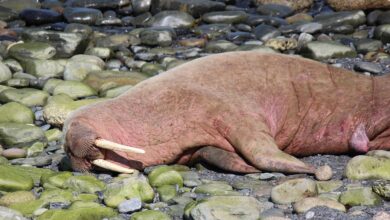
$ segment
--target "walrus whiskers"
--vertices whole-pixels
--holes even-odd
[[[129,146],[123,145],[113,142],[103,139],[97,139],[95,142],[95,146],[101,148],[111,150],[115,150],[124,152],[128,152],[135,153],[143,154],[146,152],[142,149],[141,149]]]
[[[96,166],[109,170],[114,171],[120,173],[134,173],[134,171],[136,170],[123,167],[116,164],[103,159],[95,159],[97,160],[93,160],[92,163],[93,164]]]

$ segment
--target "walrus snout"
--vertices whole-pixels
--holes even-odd
[[[134,169],[129,168],[126,163],[121,163],[121,159],[120,152],[129,153],[135,153],[142,154],[146,152],[142,149],[123,145],[99,137],[89,126],[78,121],[74,121],[70,123],[65,136],[65,143],[64,147],[71,160],[72,167],[76,170],[81,171],[87,171],[93,169],[94,166],[122,173],[130,173],[134,172]],[[137,162],[135,168],[139,168],[140,166]],[[118,159],[116,161],[112,158]]]

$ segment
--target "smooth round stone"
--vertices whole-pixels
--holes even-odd
[[[0,123],[0,136],[5,146],[10,147],[20,145],[26,145],[39,140],[43,140],[45,138],[42,130],[36,126],[19,124],[15,123]]]
[[[194,1],[184,0],[175,0],[163,1],[159,0],[157,1],[153,1],[153,3],[151,6],[151,13],[155,13],[166,10],[177,10],[184,11],[190,14],[196,18],[198,18],[202,15],[208,12],[217,11],[221,11],[225,10],[226,5],[222,2],[206,0],[198,0]]]
[[[21,12],[20,11],[19,17],[24,20],[27,24],[28,25],[38,25],[52,23],[60,22],[62,19],[62,15],[56,11],[44,9],[26,9]]]
[[[356,49],[358,53],[366,53],[374,51],[378,51],[383,46],[382,42],[378,40],[368,39],[362,39],[356,42],[355,43]]]
[[[8,66],[11,71],[14,72],[23,72],[23,68],[20,63],[16,60],[12,59],[5,59],[3,63],[7,66]]]
[[[29,85],[29,81],[31,80],[24,78],[13,78],[15,79],[11,79],[6,82],[6,85],[11,87],[18,88],[28,87]]]
[[[379,63],[365,62],[359,62],[354,65],[354,69],[357,71],[364,72],[368,72],[373,74],[378,75],[383,73],[383,70]]]
[[[24,68],[25,66],[25,71],[30,74],[39,78],[61,77],[62,77],[65,69],[66,61],[67,60],[43,60],[29,59],[31,60],[23,61]]]
[[[10,149],[6,149],[2,152],[2,156],[3,156],[8,159],[10,159],[23,158],[27,156],[27,151],[25,149],[15,148],[8,148]]]
[[[77,99],[90,96],[97,95],[96,91],[87,85],[81,82],[75,81],[63,81],[56,86],[53,91],[53,95],[65,94],[72,98],[73,99]]]
[[[160,12],[157,14],[152,18],[154,20],[149,24],[153,27],[161,27],[180,28],[189,28],[193,25],[195,21],[193,17],[189,14],[185,12],[177,11],[162,11],[164,12]]]
[[[211,53],[220,53],[225,52],[232,51],[238,48],[239,47],[235,44],[229,41],[223,40],[220,40],[216,41],[212,41],[208,42],[205,48],[205,51]]]
[[[131,0],[132,4],[133,10],[135,14],[140,14],[146,12],[148,12],[150,9],[152,0]]]
[[[93,31],[91,27],[87,25],[75,23],[70,23],[72,24],[69,24],[65,27],[64,32],[73,33],[79,33],[83,35],[84,36],[89,36]]]
[[[25,105],[29,107],[36,106],[43,106],[46,102],[47,99],[49,95],[48,93],[43,91],[31,88],[23,88],[21,89],[9,89],[5,90],[0,93],[0,101],[3,102],[12,102],[10,101],[18,102]]]
[[[78,57],[83,59],[78,59],[74,57],[66,64],[64,72],[64,78],[65,80],[69,80],[82,81],[88,74],[89,73],[95,71],[101,71],[105,65],[103,61],[99,58],[95,56],[89,56],[89,61],[87,55],[75,55]]]
[[[127,213],[137,211],[141,209],[142,207],[142,203],[139,199],[135,198],[129,200],[125,200],[118,205],[118,211],[121,213]]]
[[[250,15],[247,20],[246,22],[248,25],[255,26],[262,24],[270,25],[276,27],[280,27],[288,24],[287,23],[284,19],[278,17],[274,17],[262,15]]]
[[[12,75],[12,74],[8,66],[7,66],[2,62],[0,60],[0,83],[4,82],[10,79],[11,79]]]
[[[334,26],[347,25],[351,25],[354,27],[365,24],[366,22],[366,17],[364,12],[362,11],[347,11],[343,12],[337,12],[331,13],[321,14],[315,17],[313,21],[316,22],[323,24],[325,26]]]
[[[73,7],[90,8],[104,8],[102,9],[111,8],[116,8],[124,6],[129,4],[130,2],[130,0],[67,0],[65,4],[65,6]]]
[[[232,26],[228,24],[211,24],[209,25],[201,25],[195,28],[194,30],[195,34],[199,35],[200,36],[205,36],[209,39],[214,39],[218,37],[222,36],[232,31]]]
[[[175,35],[173,31],[169,29],[157,28],[149,28],[151,29],[146,29],[140,32],[140,35],[141,43],[150,46],[168,46],[172,44],[173,39]]]
[[[0,123],[8,122],[12,122],[24,124],[32,124],[34,121],[34,115],[31,109],[27,107],[26,106],[16,102],[10,102],[8,103],[0,106]]]
[[[293,9],[289,7],[284,5],[274,4],[263,4],[265,5],[261,5],[257,8],[257,12],[263,15],[273,16],[280,17],[284,18],[285,17],[292,15],[294,11]]]
[[[340,195],[339,201],[343,204],[349,206],[372,206],[379,205],[382,201],[380,197],[380,196],[373,192],[372,188],[370,187],[350,187],[352,188],[348,189]]]
[[[170,217],[166,214],[160,211],[154,210],[145,210],[147,211],[138,212],[132,215],[131,216],[130,220],[171,220],[171,217]]]
[[[374,37],[379,40],[381,40],[384,44],[389,43],[390,43],[390,24],[384,24],[386,25],[381,25],[376,27],[374,33]]]
[[[322,60],[332,58],[354,57],[356,57],[356,52],[353,48],[334,42],[321,42],[315,41],[317,42],[310,42],[305,45],[300,52],[303,56],[318,60]]]
[[[376,23],[380,25],[385,24],[390,24],[390,11],[385,11],[387,12],[383,12],[379,14],[376,20]]]
[[[119,70],[123,65],[123,64],[120,60],[114,59],[112,60],[110,60],[106,62],[106,68],[110,70]]]
[[[295,212],[300,213],[304,213],[308,211],[312,208],[320,206],[324,206],[329,208],[344,212],[346,212],[346,209],[344,205],[336,201],[329,199],[314,197],[310,198],[305,198],[301,200],[294,203],[293,207]]]
[[[4,0],[0,1],[0,6],[3,7],[10,9],[16,12],[19,12],[25,9],[30,8],[38,8],[40,7],[40,3],[38,1],[34,0]]]
[[[243,22],[247,19],[248,15],[245,12],[241,11],[221,11],[219,12],[211,12],[207,13],[202,16],[202,20],[207,23],[221,23],[234,24]]]
[[[206,44],[207,40],[203,38],[187,38],[185,39],[179,40],[178,42],[181,46],[190,47],[204,47]]]
[[[90,8],[66,8],[64,11],[64,16],[69,23],[78,23],[92,25],[96,23],[99,20],[103,19],[103,15],[101,11],[96,9]]]
[[[255,5],[268,4],[272,3],[273,4],[277,4],[287,6],[297,11],[308,8],[313,4],[313,0],[254,0]]]
[[[12,192],[5,195],[0,198],[0,206],[4,206],[8,207],[14,204],[18,203],[22,203],[26,202],[33,201],[36,199],[33,193],[29,191],[15,191],[17,192]],[[5,217],[1,215],[0,213],[0,215],[0,216]]]
[[[20,60],[37,59],[42,60],[46,60],[52,58],[56,53],[56,49],[51,45],[47,43],[37,42],[29,42],[25,43],[21,43],[13,45],[9,50],[9,54],[14,58]]]
[[[326,165],[318,167],[315,173],[315,176],[317,180],[323,181],[330,180],[332,177],[333,173],[332,169],[329,165]]]
[[[307,197],[314,196],[317,194],[316,185],[315,181],[308,179],[301,178],[299,179],[293,179],[285,181],[285,182],[274,187],[271,192],[271,198],[274,203],[281,204],[289,204],[300,200]]]
[[[272,26],[268,25],[260,24],[262,25],[258,25],[253,31],[253,32],[258,40],[265,42],[272,38],[275,38],[281,35],[281,32],[277,29]]]
[[[347,163],[345,170],[345,174],[348,179],[360,180],[371,179],[381,179],[390,180],[390,159],[384,158],[378,158],[370,156],[365,156],[361,155],[353,158]]]
[[[229,33],[226,35],[226,39],[233,42],[244,42],[250,40],[256,39],[256,37],[253,33],[243,32],[237,31],[239,32],[233,32]]]
[[[381,10],[374,10],[367,14],[367,25],[374,26],[376,25],[377,20],[378,16],[382,14],[384,12]]]
[[[286,20],[289,24],[297,23],[302,22],[310,22],[314,19],[313,18],[311,15],[304,13],[297,13],[297,14],[287,17]]]

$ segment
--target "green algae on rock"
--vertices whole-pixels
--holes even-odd
[[[372,206],[381,204],[382,200],[381,200],[380,196],[373,192],[372,188],[370,187],[355,187],[349,189],[341,194],[339,200],[341,204],[352,206]]]
[[[290,204],[290,203],[298,201],[306,197],[309,197],[317,195],[316,185],[315,181],[308,179],[301,178],[299,179],[294,179],[288,180],[274,187],[271,192],[271,197],[272,201],[278,204]]]
[[[43,141],[47,140],[42,130],[38,127],[32,125],[28,125],[13,123],[0,123],[0,143],[4,145],[8,148],[15,146],[22,146],[24,147],[29,145],[37,141]]]
[[[353,158],[349,161],[345,169],[345,175],[350,179],[360,180],[369,179],[379,179],[390,180],[390,159],[385,158],[381,158],[369,156],[360,155]]]
[[[183,179],[179,172],[173,169],[172,167],[168,166],[160,166],[156,168],[148,175],[148,176],[150,184],[155,187],[157,187],[165,185],[173,185],[178,184],[181,188],[183,185]]]
[[[0,206],[4,206],[8,207],[15,204],[20,203],[32,201],[36,199],[34,195],[31,191],[14,191],[16,192],[11,192],[6,194],[0,198]]]
[[[148,210],[144,211],[138,212],[131,216],[130,220],[171,220],[171,217],[170,217],[166,214],[160,211],[154,210]]]
[[[63,187],[67,188],[80,193],[94,193],[99,191],[103,191],[105,188],[105,184],[101,181],[96,178],[96,177],[89,175],[85,175],[81,176],[73,176],[69,178],[64,182]]]
[[[31,109],[27,107],[26,106],[16,102],[10,102],[0,106],[0,123],[9,122],[14,123],[29,124],[33,124],[34,120],[34,115]]]
[[[159,195],[160,200],[164,202],[165,202],[173,198],[177,195],[177,187],[173,185],[164,185],[157,188],[157,191]]]
[[[41,90],[30,88],[23,88],[21,89],[8,89],[1,92],[0,93],[0,102],[6,103],[9,102],[16,102],[20,103],[29,107],[38,106],[44,106],[46,103],[47,98],[48,100],[49,94],[46,92]]]
[[[34,59],[45,60],[52,58],[56,53],[56,49],[54,47],[49,44],[40,42],[28,42],[26,43],[19,43],[14,45],[9,48],[9,55],[14,58],[18,60]]]
[[[113,209],[106,207],[97,204],[93,206],[89,204],[88,205],[90,206],[82,207],[75,207],[70,209],[64,210],[49,210],[44,213],[37,218],[37,220],[62,220],[66,219],[79,220],[92,220],[108,218],[116,216],[117,214]]]

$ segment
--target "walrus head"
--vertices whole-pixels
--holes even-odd
[[[142,162],[135,160],[129,160],[128,154],[145,154],[144,150],[139,148],[128,146],[116,143],[103,138],[95,131],[99,130],[93,127],[95,126],[81,119],[70,121],[65,127],[65,141],[64,148],[70,158],[71,164],[74,169],[81,172],[88,171],[95,167],[98,167],[121,173],[133,173],[135,169],[139,170],[143,168]]]

